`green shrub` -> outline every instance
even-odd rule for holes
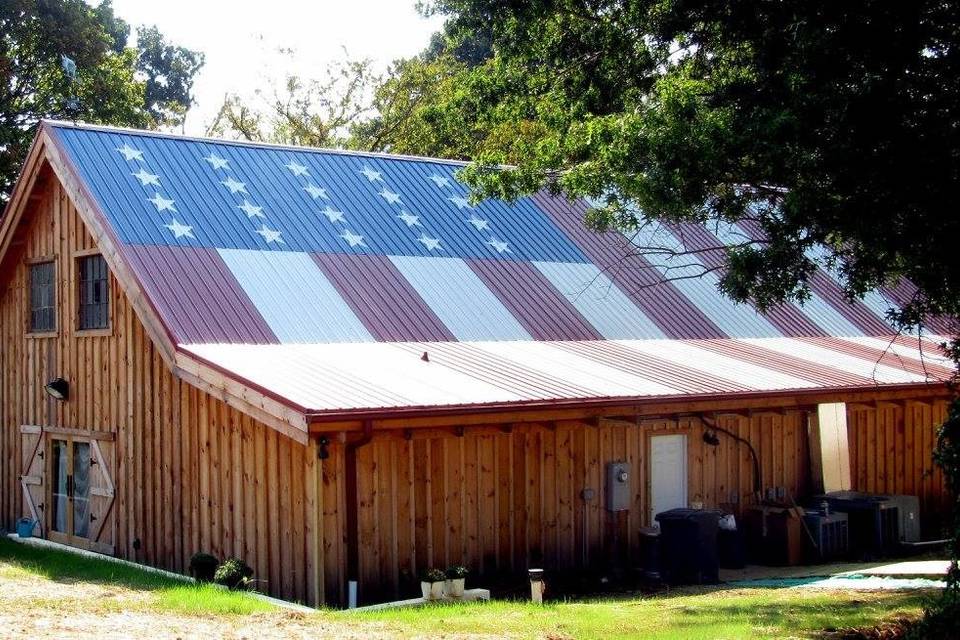
[[[241,560],[236,558],[232,558],[223,562],[216,570],[214,577],[214,582],[232,589],[246,588],[252,583],[253,569]]]
[[[190,575],[200,582],[212,582],[214,578],[219,562],[218,558],[208,553],[202,552],[197,552],[190,558],[189,569]]]

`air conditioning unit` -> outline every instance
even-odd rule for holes
[[[816,496],[811,500],[815,506],[826,502],[831,511],[846,513],[848,517],[850,551],[859,559],[869,559],[894,553],[900,546],[900,516],[897,503],[884,496],[850,491],[840,491]]]
[[[919,497],[910,495],[882,495],[886,499],[897,507],[899,515],[899,540],[902,542],[919,542],[921,539]]]
[[[846,513],[836,512],[825,514],[819,511],[808,511],[803,516],[804,523],[812,538],[807,540],[806,556],[810,562],[819,562],[846,558],[849,552],[849,521]]]

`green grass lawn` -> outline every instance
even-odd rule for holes
[[[926,597],[918,594],[812,592],[794,589],[719,590],[685,595],[640,598],[634,597],[548,604],[541,607],[526,603],[496,602],[480,604],[440,605],[414,609],[338,615],[389,623],[398,623],[418,634],[461,632],[586,639],[653,638],[702,639],[737,638],[806,638],[819,636],[826,630],[871,626],[895,616],[918,616]]]
[[[162,575],[107,561],[102,561],[65,552],[32,547],[0,538],[0,579],[38,577],[58,582],[72,581],[120,587],[138,597],[112,601],[101,602],[94,606],[112,608],[121,606],[191,614],[248,614],[257,612],[274,611],[276,607],[241,592],[232,592],[209,585],[200,585],[170,578]]]
[[[225,634],[241,628],[248,634],[260,624],[275,633],[362,637],[369,634],[394,637],[477,634],[523,638],[577,639],[660,638],[707,639],[730,638],[817,638],[827,630],[872,626],[895,617],[919,615],[927,595],[915,593],[831,592],[797,589],[688,589],[653,597],[634,595],[536,605],[524,602],[503,601],[439,605],[374,612],[321,611],[305,615],[285,611],[243,593],[230,592],[209,586],[193,585],[134,568],[57,551],[34,548],[0,539],[0,587],[16,590],[39,584],[26,599],[8,602],[8,609],[28,608],[31,616],[57,617],[80,612],[110,615],[133,610],[145,615],[175,616],[187,627],[199,620],[213,620]],[[0,618],[4,612],[0,593]]]

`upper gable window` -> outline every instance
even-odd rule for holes
[[[36,333],[56,331],[55,278],[55,266],[53,261],[30,264],[29,271],[30,313],[29,324],[29,330]]]
[[[106,263],[101,255],[94,255],[79,258],[79,330],[109,328],[109,288],[108,271]]]

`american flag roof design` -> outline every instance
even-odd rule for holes
[[[628,236],[590,232],[582,222],[587,205],[540,194],[511,203],[492,200],[473,205],[456,175],[460,162],[229,142],[48,122],[48,132],[80,178],[114,236],[121,253],[176,345],[305,409],[499,402],[562,398],[625,397],[913,382],[942,378],[948,369],[937,355],[927,368],[915,338],[885,352],[892,331],[884,312],[909,295],[909,282],[849,304],[834,274],[818,272],[807,304],[786,304],[765,314],[721,296],[713,271],[723,263],[718,244],[756,236],[754,230],[728,225],[663,225]],[[411,351],[436,353],[450,375],[420,379],[402,366]],[[298,367],[336,377],[325,389],[288,389],[290,372]],[[623,258],[632,247],[670,246],[689,253],[677,259],[655,252]],[[407,376],[405,393],[390,375]],[[945,323],[931,323],[931,329],[947,333]],[[368,356],[384,365],[364,368]]]

